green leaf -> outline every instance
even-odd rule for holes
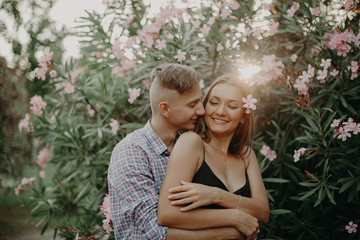
[[[277,215],[287,214],[292,212],[291,210],[281,209],[273,209],[275,210],[270,210],[270,214]]]
[[[264,183],[265,182],[280,183],[285,183],[290,182],[289,180],[280,178],[263,178]]]

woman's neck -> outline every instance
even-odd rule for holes
[[[215,150],[227,155],[228,153],[229,146],[231,141],[232,137],[228,136],[219,136],[211,134],[210,135],[210,140],[208,143],[209,146]]]

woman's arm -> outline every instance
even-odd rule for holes
[[[173,205],[181,205],[190,204],[180,209],[183,211],[189,211],[199,207],[211,204],[217,204],[223,207],[233,209],[240,209],[250,214],[255,217],[261,222],[267,223],[269,219],[269,208],[267,196],[256,157],[252,149],[249,157],[246,159],[248,176],[249,178],[252,196],[251,198],[239,196],[219,188],[207,186],[199,184],[181,181],[181,186],[177,186],[169,190],[171,194],[169,197]]]
[[[201,229],[232,226],[237,228],[241,232],[245,234],[251,240],[258,227],[257,219],[242,211],[234,209],[198,209],[188,212],[184,212],[180,211],[181,206],[173,206],[168,198],[169,194],[169,189],[178,185],[179,185],[181,180],[187,181],[191,181],[203,156],[203,144],[201,138],[196,134],[192,132],[188,132],[181,135],[172,151],[161,190],[158,206],[158,220],[161,225],[182,229]]]
[[[248,213],[257,218],[260,222],[267,223],[269,220],[269,205],[266,190],[262,178],[260,170],[256,156],[253,150],[251,149],[251,153],[245,162],[248,162],[247,171],[250,184],[251,194],[251,198],[243,197],[242,198],[239,205],[239,209],[244,211]]]

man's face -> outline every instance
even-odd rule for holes
[[[177,97],[169,104],[170,112],[169,122],[181,131],[183,129],[190,130],[194,129],[198,116],[204,115],[204,110],[203,106],[201,102],[201,93],[200,86],[198,85],[192,89],[182,94],[177,94]]]

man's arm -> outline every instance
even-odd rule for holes
[[[117,145],[113,151],[109,168],[108,178],[109,184],[109,190],[115,235],[116,239],[155,239],[164,240],[167,232],[167,227],[163,227],[158,224],[157,215],[157,207],[158,195],[155,187],[155,183],[151,174],[150,167],[146,154],[137,146],[130,143],[123,142]]]

